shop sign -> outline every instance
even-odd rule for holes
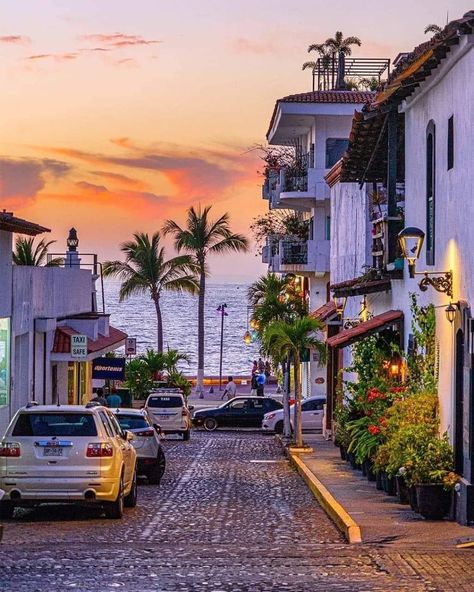
[[[93,360],[92,365],[92,379],[117,380],[122,381],[125,377],[125,358],[117,358],[101,357]]]
[[[87,344],[87,335],[71,335],[71,357],[81,359],[87,358],[88,353]]]
[[[10,398],[10,318],[0,318],[0,407],[8,406]]]

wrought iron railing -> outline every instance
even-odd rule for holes
[[[296,264],[302,265],[308,263],[308,241],[287,240],[283,240],[281,244],[282,244],[281,261],[282,264]]]
[[[284,190],[287,192],[304,191],[308,191],[308,171],[310,160],[310,155],[309,153],[298,156],[293,164],[285,168],[285,185]]]

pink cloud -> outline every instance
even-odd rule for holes
[[[131,35],[117,32],[112,34],[94,34],[84,35],[80,37],[81,41],[91,42],[99,44],[104,44],[108,47],[117,48],[142,46],[153,45],[161,43],[161,40],[146,39],[138,35]]]
[[[73,60],[77,59],[78,55],[77,53],[69,53],[65,53],[55,54],[36,54],[29,56],[25,59],[30,61],[34,61],[46,59],[52,59],[56,61],[61,62]]]
[[[21,45],[27,45],[31,43],[31,39],[29,37],[20,35],[7,35],[3,36],[0,36],[0,43],[16,44]]]
[[[262,55],[276,52],[276,47],[274,41],[257,41],[245,38],[237,38],[232,42],[232,46],[235,51],[239,53],[253,54]]]

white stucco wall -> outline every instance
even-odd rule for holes
[[[7,317],[11,316],[11,298],[12,276],[12,233],[0,230],[0,317]]]

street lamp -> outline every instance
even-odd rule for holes
[[[453,274],[451,270],[447,271],[419,272],[415,272],[416,261],[419,257],[425,236],[424,232],[418,228],[414,227],[407,227],[398,234],[398,238],[403,257],[408,260],[409,274],[410,278],[414,278],[417,274],[424,276],[419,283],[419,287],[422,292],[427,291],[429,286],[433,287],[437,291],[441,293],[446,293],[451,299],[453,296]]]
[[[229,315],[225,311],[227,304],[223,303],[217,307],[217,312],[221,314],[221,328],[220,351],[220,359],[219,382],[219,390],[222,391],[222,372],[223,350],[223,344],[224,322],[224,317]]]
[[[67,246],[69,251],[76,251],[79,243],[79,240],[77,236],[77,232],[75,228],[71,228],[67,239]]]
[[[342,319],[347,302],[347,296],[338,296],[334,293],[333,299],[336,309],[337,314],[342,318],[340,319]]]
[[[454,305],[450,302],[448,306],[446,307],[445,312],[447,320],[452,324],[454,322],[458,307],[457,303]]]

